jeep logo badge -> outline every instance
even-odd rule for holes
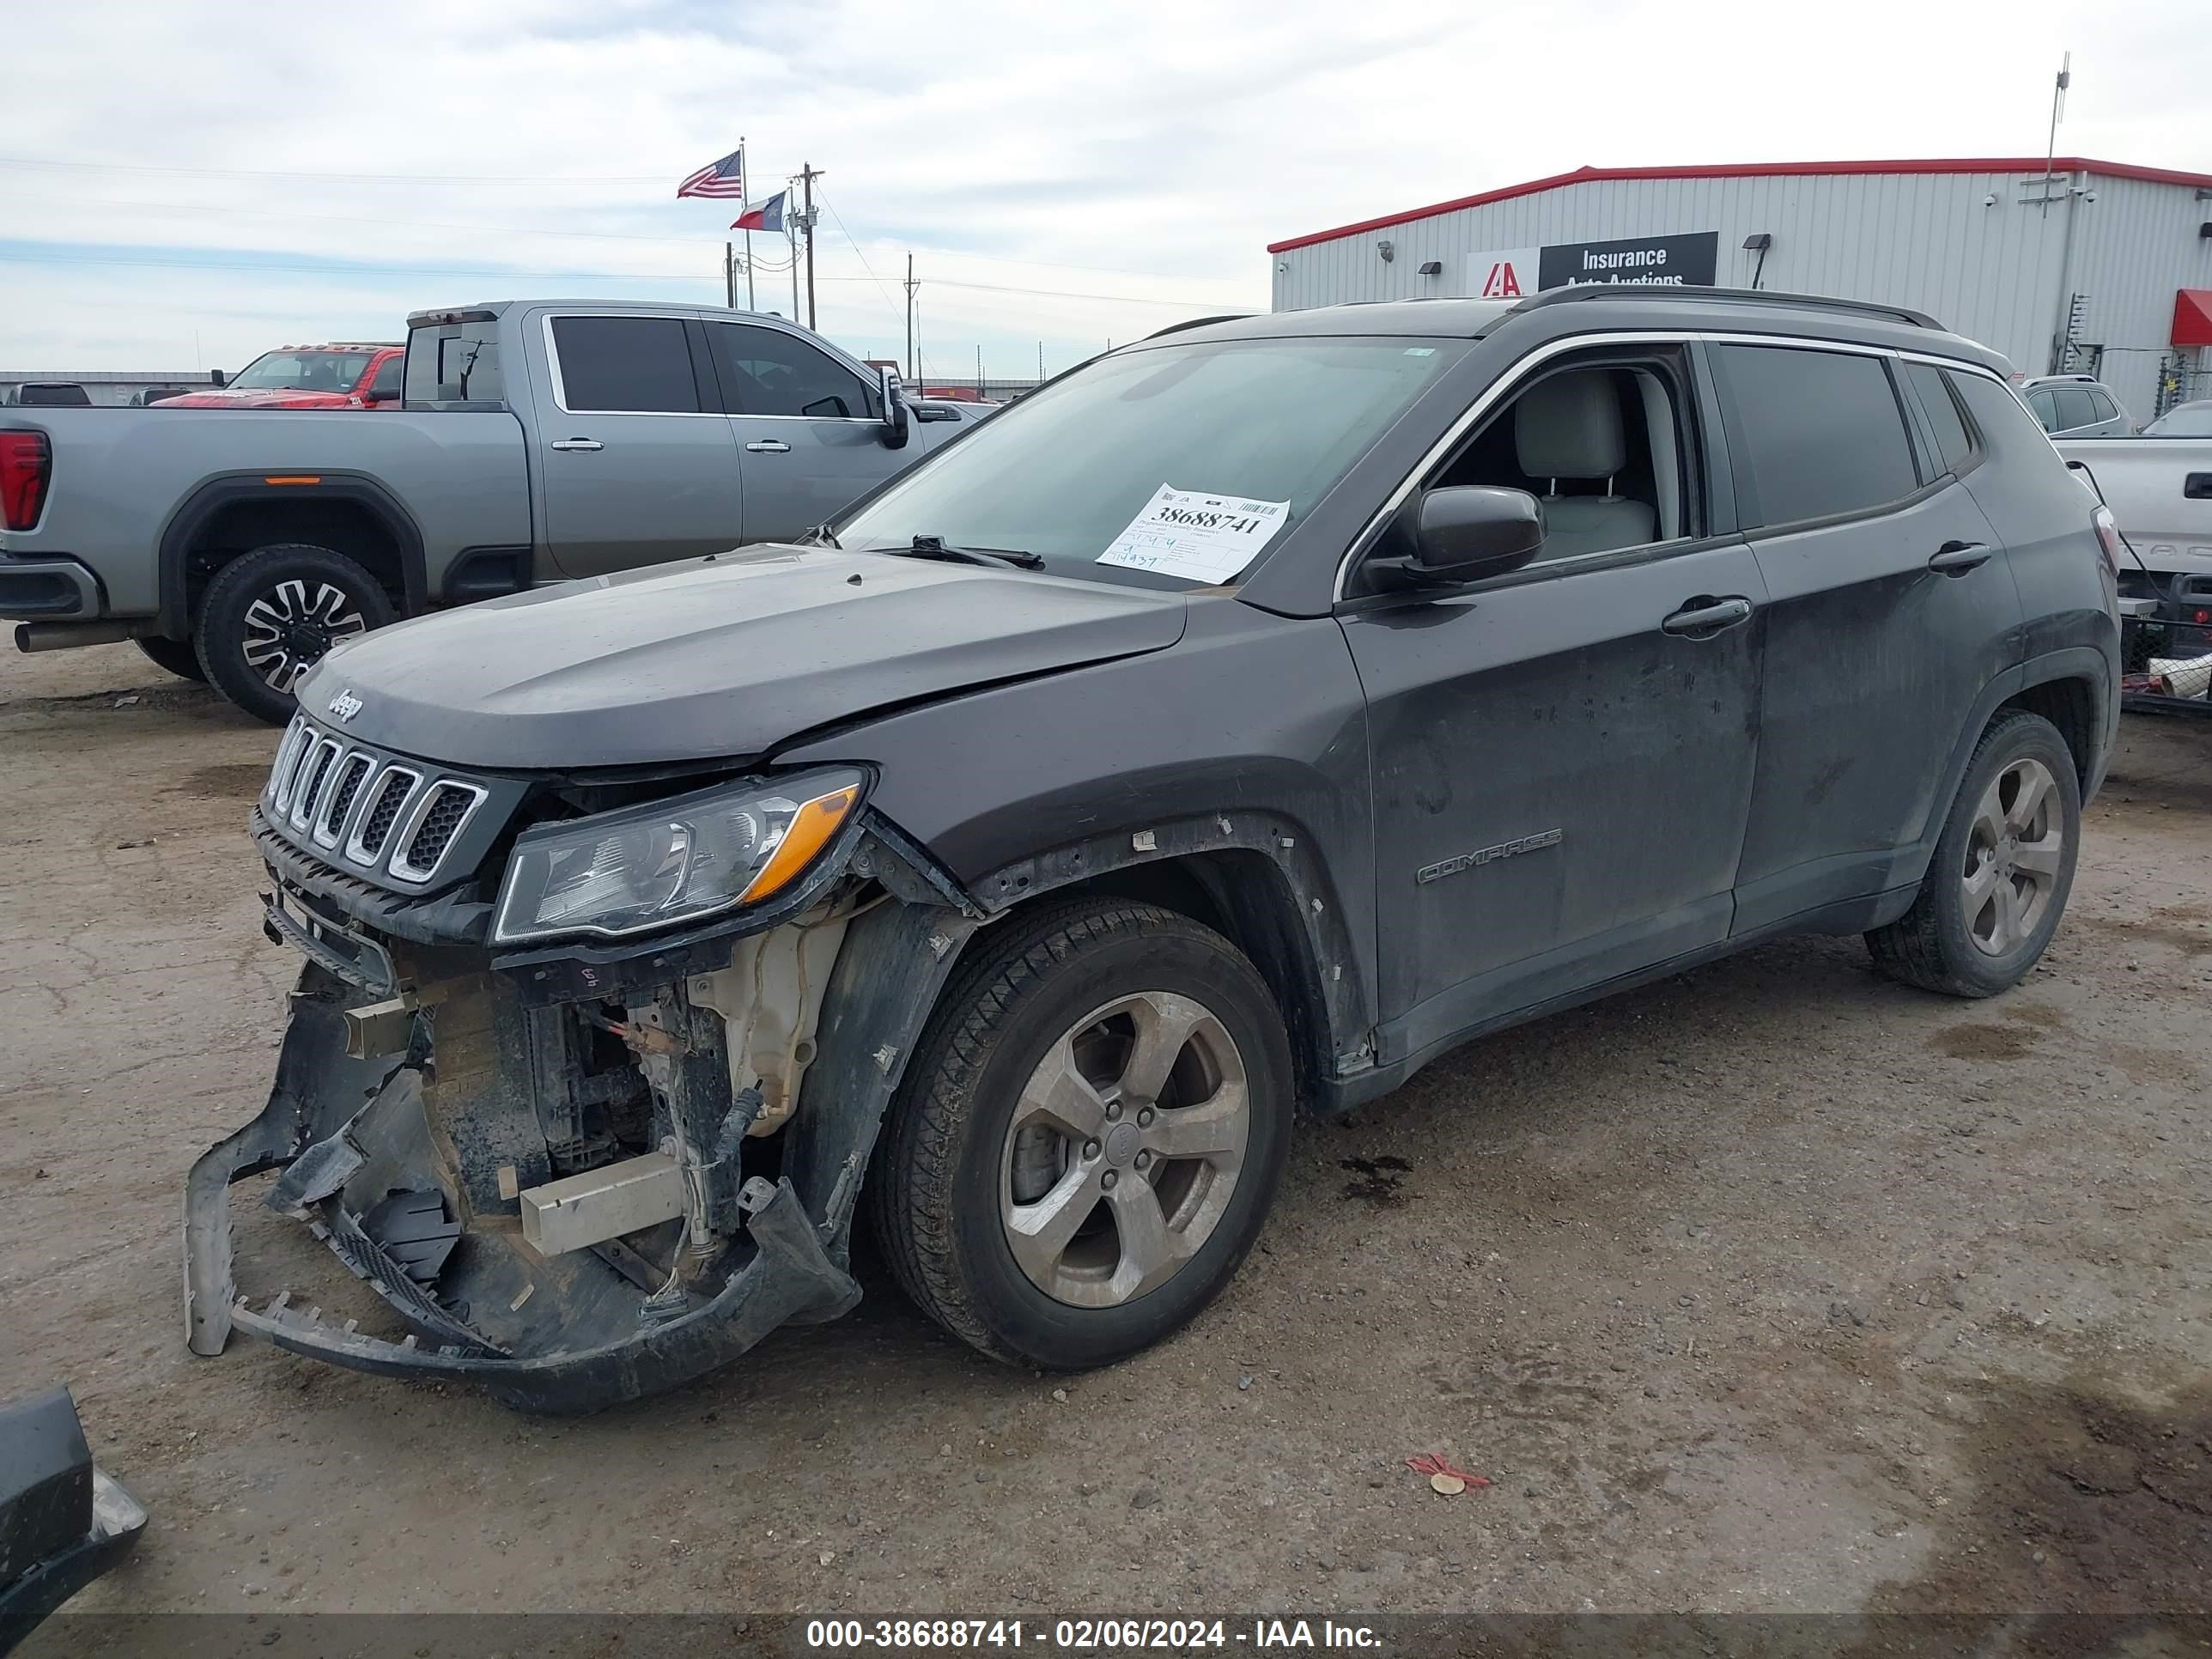
[[[352,694],[349,690],[343,690],[328,703],[328,711],[342,723],[348,722],[365,707],[362,700]]]

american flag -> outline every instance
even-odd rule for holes
[[[743,200],[745,197],[742,148],[688,175],[678,185],[676,197],[722,198]]]

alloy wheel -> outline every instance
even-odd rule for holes
[[[1157,1288],[1184,1267],[1218,1227],[1239,1178],[1250,1131],[1250,1093],[1244,1061],[1222,1022],[1199,1000],[1179,994],[1150,990],[1121,997],[1091,1012],[1051,1046],[1022,1091],[1005,1139],[1000,1184],[1003,1227],[1013,1258],[1031,1283],[1060,1303],[1087,1308],[1118,1307]]]
[[[2062,798],[2055,776],[2041,760],[2023,757],[2002,769],[1984,793],[1971,823],[1960,877],[1964,915],[1969,936],[1982,952],[1993,957],[2010,955],[2034,933],[2050,907],[2063,868],[2065,847]]]
[[[338,640],[368,631],[368,623],[356,603],[343,589],[327,582],[289,579],[276,582],[246,607],[241,651],[248,667],[280,694],[289,694],[299,678]]]

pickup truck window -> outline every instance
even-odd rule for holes
[[[741,415],[816,418],[874,419],[872,398],[864,382],[816,348],[780,331],[752,325],[720,323],[708,325],[715,365],[729,412]]]
[[[1468,341],[1380,337],[1298,337],[1166,345],[1107,356],[1003,410],[831,528],[844,547],[908,548],[917,536],[937,536],[948,544],[1034,552],[1057,574],[1149,587],[1189,588],[1191,580],[1096,562],[1163,485],[1289,504],[1286,528],[1296,525],[1411,402],[1466,353]]]
[[[396,398],[400,395],[404,369],[404,357],[387,357],[379,368],[373,380],[362,394],[366,400],[380,401]]]
[[[410,332],[403,384],[408,404],[501,408],[506,399],[496,318],[482,320],[413,328]]]
[[[557,403],[568,412],[700,413],[702,406],[683,321],[674,318],[620,316],[573,316],[552,319]]]
[[[351,391],[367,362],[368,355],[362,352],[272,351],[261,356],[228,380],[228,390],[301,390],[343,392]]]

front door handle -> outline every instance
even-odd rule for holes
[[[2185,500],[2212,500],[2212,472],[2193,472],[2185,475],[2183,493]]]
[[[1747,598],[1735,597],[1717,599],[1708,596],[1700,596],[1686,602],[1685,606],[1664,618],[1660,627],[1668,635],[1700,639],[1706,638],[1749,620],[1755,608]]]
[[[1991,559],[1993,550],[1982,543],[1953,540],[1945,543],[1928,562],[1928,568],[1948,576],[1960,576],[1977,568]]]
[[[782,441],[772,438],[748,441],[744,447],[749,453],[785,453],[789,452],[791,447]]]
[[[603,449],[605,445],[599,441],[586,438],[570,438],[554,441],[549,446],[552,450],[562,452],[596,452]]]

